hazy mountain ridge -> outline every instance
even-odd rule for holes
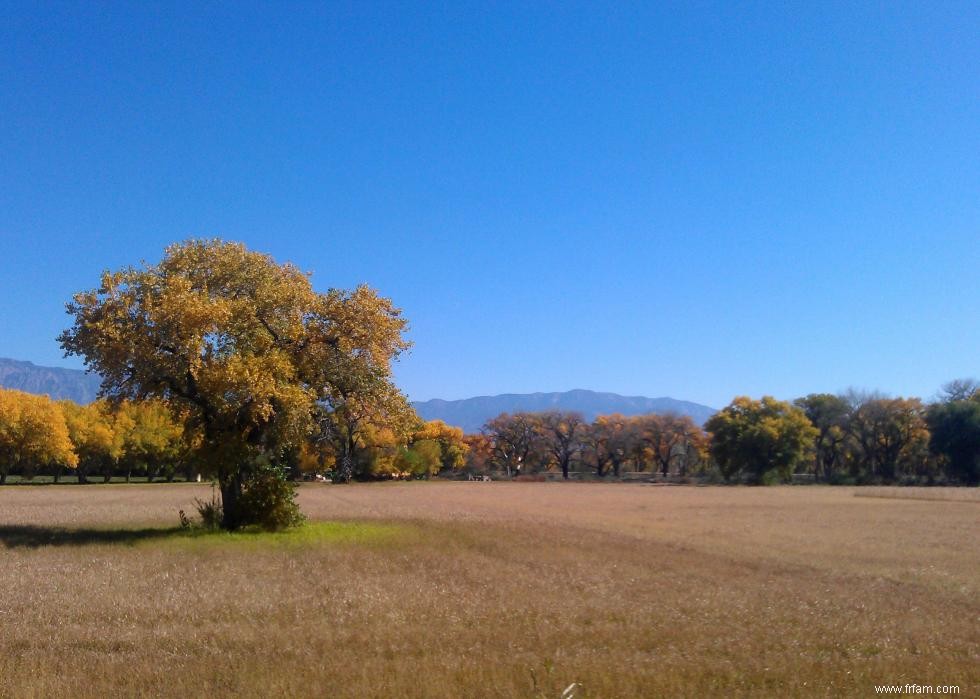
[[[642,414],[673,412],[690,416],[697,424],[702,424],[717,411],[709,406],[667,397],[652,398],[640,396],[623,396],[618,394],[577,389],[561,392],[481,396],[467,399],[448,401],[440,399],[413,402],[413,406],[422,418],[427,420],[440,419],[449,424],[461,427],[468,433],[478,431],[487,420],[503,412],[513,413],[521,411],[534,412],[550,410],[567,410],[581,412],[587,420],[592,421],[597,415],[619,413],[629,416]]]
[[[69,399],[84,405],[96,399],[102,379],[97,375],[74,369],[40,366],[28,361],[0,358],[0,387],[15,389],[36,394],[47,394],[54,400]]]
[[[700,404],[666,397],[653,398],[578,389],[564,392],[495,395],[448,401],[439,399],[411,403],[421,417],[427,420],[438,419],[463,428],[467,432],[478,432],[487,420],[503,412],[562,410],[579,411],[591,422],[597,415],[616,413],[631,415],[672,412],[688,415],[698,424],[702,424],[717,410]],[[80,370],[36,365],[29,361],[0,358],[0,387],[11,388],[37,394],[46,394],[55,400],[68,399],[84,404],[96,399],[100,386],[100,377]]]

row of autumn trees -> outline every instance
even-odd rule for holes
[[[13,473],[29,480],[40,474],[52,475],[56,483],[67,469],[72,469],[81,484],[98,475],[106,482],[118,472],[124,472],[127,479],[135,472],[152,478],[160,476],[172,481],[177,467],[185,464],[186,456],[180,423],[174,420],[167,407],[156,401],[126,402],[114,407],[102,401],[83,406],[69,401],[53,401],[46,396],[34,395],[15,390],[0,389],[0,485]]]
[[[788,479],[793,473],[811,473],[817,481],[830,483],[919,482],[976,483],[980,476],[980,391],[972,381],[949,383],[939,401],[927,406],[918,399],[889,398],[873,395],[813,394],[789,404],[767,397],[759,401],[738,397],[701,429],[687,415],[603,415],[588,424],[578,412],[506,413],[488,421],[481,434],[467,435],[441,421],[421,422],[404,399],[399,411],[388,413],[384,422],[365,414],[344,430],[332,431],[344,441],[323,439],[318,431],[280,455],[277,462],[295,478],[306,472],[328,472],[354,478],[421,477],[461,472],[497,472],[510,476],[555,471],[567,478],[571,471],[586,471],[599,477],[635,471],[682,477],[717,474],[724,479],[761,483]],[[169,481],[179,474],[189,481],[208,466],[199,460],[200,436],[184,432],[188,421],[160,399],[100,401],[85,405],[0,388],[0,485],[13,473],[29,480],[40,473],[53,476],[56,483],[69,468],[81,483],[135,475]],[[338,473],[338,459],[347,451],[350,455],[350,474]]]
[[[711,455],[725,479],[742,478],[758,483],[787,479],[794,473],[811,473],[817,481],[832,483],[927,483],[948,482],[974,485],[980,482],[980,390],[972,379],[948,383],[937,401],[927,404],[917,398],[890,398],[875,394],[812,394],[788,404],[768,397],[758,401],[740,397],[704,425],[711,435]]]
[[[758,483],[786,481],[796,473],[811,474],[816,481],[830,483],[949,483],[977,484],[980,480],[980,389],[974,381],[955,381],[946,386],[940,399],[929,405],[916,398],[888,398],[873,394],[813,394],[790,403],[767,397],[756,400],[741,396],[711,418],[701,430],[689,417],[676,415],[600,416],[590,424],[575,412],[558,412],[503,414],[487,422],[481,435],[467,437],[471,467],[519,475],[554,470],[568,478],[570,471],[588,471],[598,476],[619,475],[622,470],[659,472],[662,476],[717,475],[725,480]]]
[[[173,481],[177,475],[191,481],[207,466],[198,459],[199,435],[185,433],[186,420],[174,415],[168,405],[159,399],[110,401],[101,399],[86,406],[0,387],[0,485],[12,474],[29,481],[40,475],[51,476],[56,484],[68,470],[83,484],[120,477],[129,482],[132,476]],[[439,421],[421,422],[406,404],[401,423],[378,424],[370,419],[358,427],[351,450],[351,477],[370,478],[399,477],[423,477],[463,468],[468,450],[461,430]],[[310,438],[283,453],[278,460],[291,477],[300,477],[302,473],[334,471],[342,445],[334,441]]]
[[[538,413],[502,414],[488,421],[481,434],[466,437],[471,449],[469,463],[474,470],[493,470],[516,476],[555,470],[567,479],[570,472],[587,470],[600,477],[608,475],[619,476],[623,470],[661,472],[664,476],[674,473],[682,476],[699,467],[706,458],[707,436],[689,417],[671,414],[663,415],[652,414],[630,417],[617,414],[599,416],[590,424],[578,412],[551,411]]]

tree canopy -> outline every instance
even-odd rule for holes
[[[705,427],[711,435],[711,453],[725,478],[729,480],[744,472],[748,474],[753,482],[761,483],[772,477],[788,478],[796,465],[802,462],[818,433],[801,409],[766,395],[758,401],[745,397],[737,397],[725,408],[708,420]]]
[[[184,419],[187,435],[198,435],[195,444],[201,466],[220,481],[226,527],[242,525],[238,502],[250,474],[299,445],[316,430],[318,407],[328,404],[375,404],[374,396],[397,394],[390,379],[390,362],[409,346],[402,336],[407,323],[392,303],[364,285],[352,291],[314,292],[309,276],[291,264],[279,264],[267,255],[248,250],[244,245],[216,240],[191,240],[168,247],[161,262],[104,273],[97,289],[77,294],[67,308],[74,324],[58,338],[66,353],[83,356],[87,367],[103,376],[102,394],[112,399],[161,399]]]
[[[928,423],[931,430],[930,449],[943,460],[949,472],[956,478],[970,485],[980,484],[980,392],[974,388],[972,393],[963,394],[945,402],[931,406],[927,415]]]
[[[37,468],[51,464],[74,467],[78,464],[78,458],[73,448],[65,418],[58,406],[46,396],[33,395],[16,390],[0,388],[0,483],[4,483],[11,468],[17,468],[23,472],[33,473]]]

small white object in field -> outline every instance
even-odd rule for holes
[[[561,699],[572,699],[575,695],[577,688],[581,687],[580,683],[574,682],[565,688],[561,695]]]

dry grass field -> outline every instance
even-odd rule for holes
[[[577,697],[709,696],[875,696],[875,684],[959,685],[961,696],[977,696],[980,680],[980,502],[957,491],[930,490],[930,498],[859,497],[849,488],[724,488],[562,483],[407,483],[345,486],[303,485],[299,499],[313,522],[301,531],[280,535],[186,535],[174,530],[178,511],[210,490],[198,485],[19,487],[0,488],[0,696],[556,697],[575,681]]]

